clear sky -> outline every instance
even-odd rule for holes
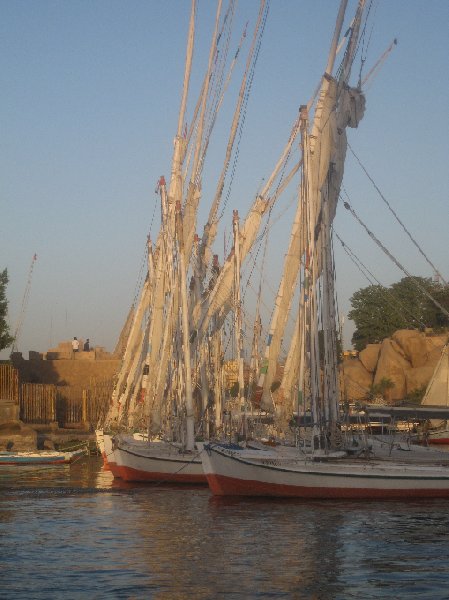
[[[10,326],[13,331],[20,312],[33,254],[37,254],[27,308],[18,345],[26,358],[28,350],[44,351],[76,335],[113,351],[136,291],[148,232],[157,235],[159,207],[155,187],[160,174],[168,177],[180,99],[190,2],[186,0],[113,0],[41,1],[2,0],[0,24],[1,132],[0,153],[0,270],[7,268],[10,280],[7,290]],[[358,130],[350,131],[350,144],[395,210],[446,279],[449,275],[448,233],[449,229],[449,2],[445,0],[379,0],[372,5],[364,74],[368,72],[395,37],[399,42],[366,88],[367,110]],[[287,139],[299,106],[309,100],[324,69],[339,4],[336,0],[272,0],[250,96],[235,178],[229,193],[229,209],[238,208],[242,217],[264,179],[269,175]],[[429,276],[433,275],[398,226],[349,152],[344,183],[352,204],[369,227],[412,274]],[[383,284],[391,284],[403,276],[376,247],[346,210],[340,208],[334,224],[337,232]],[[197,96],[210,41],[215,9],[212,2],[199,0],[198,29],[190,110]],[[337,248],[340,310],[344,315],[349,309],[349,296],[369,283]],[[206,171],[205,192],[213,189],[214,174],[219,169],[227,140],[226,115],[230,116],[234,100],[223,108],[223,124],[218,124]],[[288,236],[288,225],[274,229],[268,268],[272,270],[274,290],[283,255],[282,244]],[[247,20],[249,33],[256,19],[258,4],[255,0],[239,0],[234,32],[238,41]],[[200,215],[200,231],[206,214],[205,208]],[[355,62],[355,82],[361,60]],[[347,14],[352,14],[355,4],[352,0]]]

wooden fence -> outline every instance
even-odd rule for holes
[[[56,385],[25,383],[20,386],[21,393],[19,402],[20,408],[20,418],[24,423],[47,424],[57,421],[56,402]]]
[[[19,397],[19,380],[18,371],[12,365],[8,364],[0,364],[0,399],[8,400],[13,401],[17,404]]]
[[[89,387],[61,386],[57,386],[57,393],[56,406],[57,420],[61,427],[72,424],[89,423],[94,426],[104,418],[108,409],[113,388],[113,380],[91,380]]]
[[[51,384],[27,383],[19,383],[18,371],[10,365],[0,365],[0,398],[11,400],[20,405],[20,418],[23,422],[31,424],[48,424],[57,422],[59,427],[64,428],[87,426],[95,427],[104,417],[108,409],[114,383],[112,379],[97,380],[91,379],[88,386],[59,386]]]

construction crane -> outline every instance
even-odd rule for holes
[[[22,328],[29,299],[30,295],[31,287],[32,277],[34,266],[37,260],[37,254],[34,254],[31,263],[30,267],[26,286],[22,300],[21,308],[18,316],[16,325],[13,336],[14,340],[11,348],[11,352],[14,352],[18,350],[18,342]]]

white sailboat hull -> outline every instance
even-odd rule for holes
[[[98,429],[95,431],[96,439],[96,443],[99,450],[101,454],[103,461],[103,466],[104,470],[110,470],[109,462],[108,457],[112,449],[112,440],[102,429]],[[105,449],[107,444],[109,452]]]
[[[118,460],[116,454],[116,449],[113,440],[113,434],[106,433],[102,430],[96,430],[96,440],[103,459],[103,468],[107,471],[111,471],[115,478],[122,478],[118,467]],[[130,441],[135,440],[144,440],[147,438],[146,434],[134,433],[133,436],[121,436],[122,440],[126,440]]]
[[[159,482],[188,483],[207,483],[203,469],[200,455],[201,451],[183,452],[176,446],[167,442],[147,442],[127,439],[119,436],[114,441],[114,455],[117,462],[117,470],[120,477],[126,481]]]
[[[207,445],[202,455],[203,466],[210,489],[214,495],[232,495],[319,498],[390,498],[449,497],[449,465],[423,465],[377,460],[343,459],[326,462],[317,462],[300,458],[284,458],[275,452],[267,452],[260,456],[251,451],[243,450],[216,445]]]
[[[103,461],[103,467],[105,471],[111,471],[114,477],[120,477],[117,468],[117,462],[114,454],[113,443],[112,441],[113,437],[111,434],[106,433],[102,430],[96,430],[96,442],[101,454]]]

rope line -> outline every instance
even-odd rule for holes
[[[401,220],[372,178],[365,167],[348,142],[347,145],[353,155],[368,178],[371,182],[383,201],[386,205],[389,210],[393,215],[397,221],[401,226],[412,242],[426,261],[431,267],[436,275],[446,284],[448,283],[444,279],[441,274],[424,252],[419,245],[415,240],[412,235]]]
[[[344,250],[351,260],[365,277],[371,285],[375,285],[372,280],[382,287],[384,292],[390,296],[401,310],[407,313],[423,327],[426,325],[415,315],[397,298],[395,294],[380,282],[363,263],[343,241],[334,229],[334,234],[340,242]],[[402,316],[399,310],[395,305],[394,308],[397,312],[398,316]]]
[[[411,275],[407,269],[400,263],[368,228],[358,216],[348,202],[344,201],[344,206],[362,226],[373,240],[386,255],[391,259],[393,263],[411,279],[419,290],[438,308],[442,311],[445,316],[449,318],[449,312],[424,288],[422,286],[415,277]]]

